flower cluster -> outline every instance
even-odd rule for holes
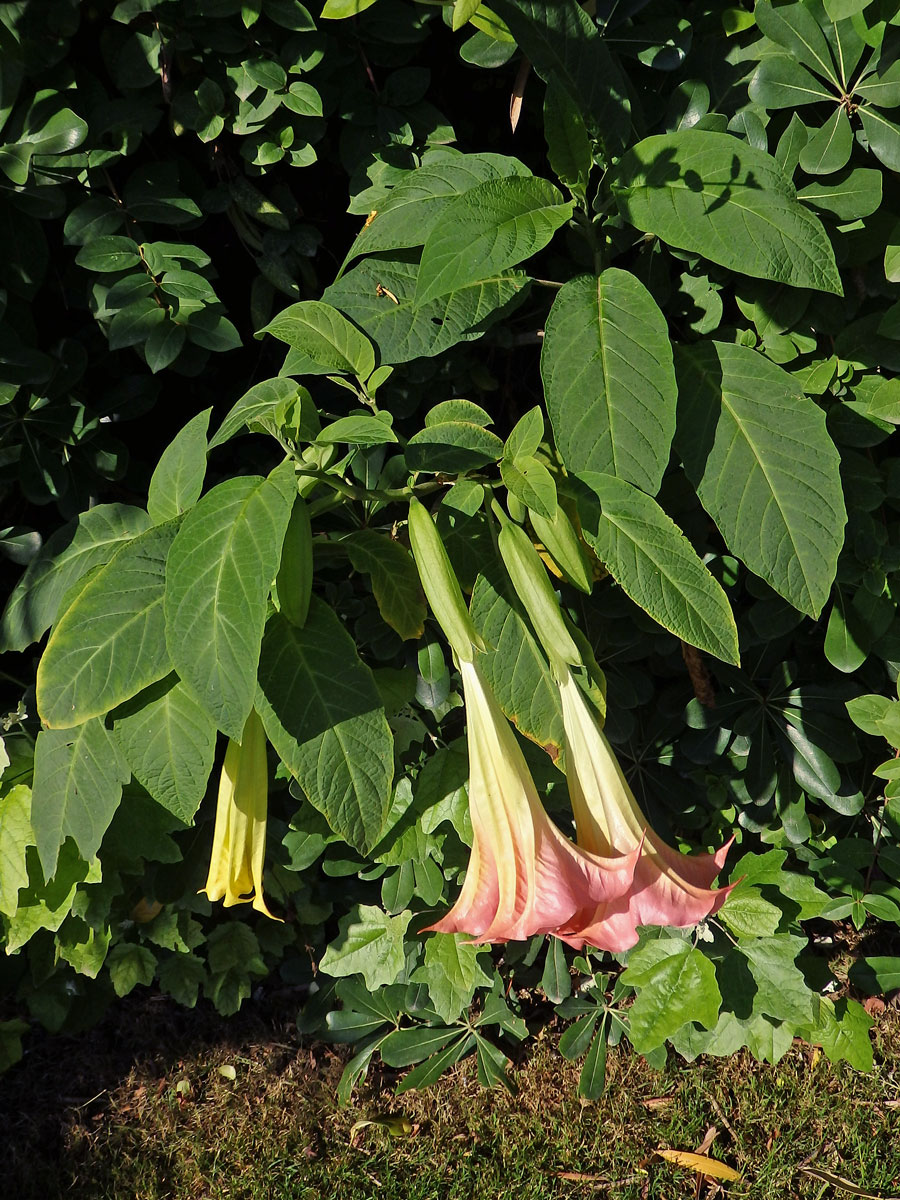
[[[514,732],[503,715],[477,662],[481,646],[432,519],[415,500],[410,510],[410,539],[427,597],[450,642],[461,672],[468,721],[469,803],[474,839],[464,884],[453,909],[429,929],[467,934],[476,942],[496,942],[551,933],[577,948],[589,945],[618,953],[636,944],[640,925],[690,926],[717,911],[731,889],[710,887],[725,861],[730,842],[715,854],[685,856],[665,843],[647,824],[574,671],[583,666],[579,651],[563,619],[540,559],[523,530],[505,520],[499,544],[506,567],[547,656],[561,699],[568,786],[575,819],[576,843],[565,836],[544,810]]]

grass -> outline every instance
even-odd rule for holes
[[[610,1051],[607,1094],[597,1103],[580,1102],[575,1096],[578,1068],[558,1056],[555,1031],[544,1031],[512,1073],[519,1087],[517,1096],[480,1090],[471,1059],[426,1092],[394,1096],[395,1072],[374,1073],[344,1110],[333,1095],[346,1056],[342,1048],[300,1044],[287,1012],[246,1013],[225,1024],[211,1012],[185,1013],[159,995],[125,1002],[96,1029],[77,1038],[46,1039],[0,1082],[0,1128],[8,1145],[3,1157],[4,1194],[22,1200],[164,1200],[461,1200],[470,1198],[668,1200],[715,1194],[750,1200],[823,1200],[850,1194],[812,1171],[825,1171],[877,1196],[900,1196],[900,1013],[890,1007],[877,1018],[875,1073],[861,1077],[843,1064],[835,1067],[808,1046],[796,1045],[777,1067],[756,1064],[748,1055],[688,1065],[675,1059],[660,1073],[626,1050]],[[655,1152],[662,1148],[696,1150],[711,1126],[717,1131],[709,1153],[739,1170],[743,1177],[716,1194],[712,1184],[663,1160]],[[360,1118],[380,1120],[387,1114],[403,1115],[410,1125],[407,1135],[394,1137],[378,1123],[353,1131]],[[234,1067],[233,1082],[218,1070]]]

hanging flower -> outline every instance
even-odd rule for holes
[[[594,711],[572,672],[572,665],[583,665],[582,657],[564,621],[554,593],[537,552],[526,532],[497,512],[503,522],[498,544],[507,570],[549,660],[551,672],[559,688],[562,706],[568,789],[574,813],[578,845],[593,855],[629,862],[638,854],[630,889],[611,901],[583,905],[574,919],[559,927],[556,934],[577,949],[587,944],[615,952],[624,951],[638,942],[637,925],[691,926],[717,911],[732,888],[711,890],[711,885],[724,863],[731,841],[714,854],[687,856],[670,847],[651,829],[630,789]]]
[[[266,835],[268,774],[266,758],[266,741],[262,722],[253,708],[247,718],[240,743],[229,738],[220,778],[216,818],[210,866],[206,886],[203,890],[212,901],[223,899],[225,907],[251,901],[254,909],[277,921],[265,904],[262,888]]]
[[[711,884],[724,864],[731,841],[714,854],[685,855],[666,844],[648,825],[594,712],[571,671],[566,671],[559,685],[563,715],[569,795],[574,812],[578,845],[595,854],[631,858],[636,847],[641,847],[629,893],[609,903],[585,907],[558,932],[560,937],[578,950],[586,944],[616,952],[626,950],[638,942],[637,925],[691,926],[718,911],[732,887],[711,890]]]
[[[468,933],[477,943],[527,939],[536,934],[553,933],[585,907],[613,901],[629,889],[639,851],[609,859],[585,852],[566,838],[545,812],[515,734],[500,709],[476,662],[460,662],[468,724],[469,768],[468,796],[473,835],[472,851],[465,881],[455,906],[431,931]]]
[[[609,901],[625,893],[630,883],[638,853],[607,861],[580,849],[565,837],[544,811],[520,746],[481,671],[476,656],[483,643],[472,622],[434,522],[422,505],[413,499],[410,506],[410,541],[422,583],[433,612],[443,629],[459,664],[466,709],[470,769],[468,791],[473,843],[467,873],[459,898],[449,913],[428,930],[466,933],[479,943],[512,940],[554,931],[584,906]]]

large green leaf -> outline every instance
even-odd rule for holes
[[[900,126],[889,120],[878,110],[867,105],[860,108],[858,112],[871,151],[886,167],[895,172],[900,171]]]
[[[874,214],[881,207],[883,175],[881,171],[867,168],[853,168],[825,182],[812,182],[798,192],[798,198],[832,215],[842,221],[851,221]]]
[[[403,969],[405,960],[404,947],[404,935],[412,915],[408,910],[391,917],[375,906],[357,905],[339,921],[339,932],[319,961],[318,968],[328,975],[339,977],[362,974],[370,991],[375,992],[379,987],[393,984]]]
[[[368,853],[388,831],[393,769],[393,740],[372,673],[360,660],[353,641],[329,606],[313,596],[305,625],[299,630],[279,614],[273,614],[267,623],[259,664],[257,706],[269,740],[312,804],[325,816],[333,830],[362,853]]]
[[[472,619],[490,650],[479,658],[484,672],[502,710],[523,734],[540,745],[561,765],[563,738],[561,705],[558,691],[545,658],[522,613],[512,606],[506,592],[505,576],[495,569],[477,577],[470,608]]]
[[[411,981],[426,983],[434,1010],[447,1022],[452,1022],[469,1006],[477,988],[490,986],[491,980],[478,961],[478,955],[484,953],[487,947],[473,945],[464,935],[438,933],[432,935],[425,944],[424,964],[415,971]]]
[[[622,977],[622,983],[639,990],[630,1012],[630,1039],[636,1050],[646,1052],[659,1046],[683,1025],[692,1021],[711,1029],[716,1024],[722,999],[713,962],[689,942],[679,938],[668,938],[649,942],[635,949],[629,957],[627,970]]]
[[[737,630],[729,602],[721,586],[700,560],[689,541],[657,502],[622,479],[587,471],[579,477],[590,490],[579,493],[579,509],[584,537],[624,591],[654,619],[685,642],[705,650],[726,662],[739,662]]]
[[[204,795],[213,763],[216,739],[216,729],[213,720],[172,674],[115,713],[113,734],[132,773],[153,798],[186,824],[190,823]]]
[[[416,566],[406,548],[385,534],[369,529],[363,529],[350,534],[343,542],[347,547],[353,568],[370,576],[375,597],[382,617],[403,639],[417,639],[423,635],[426,607],[424,595]]]
[[[437,355],[458,342],[477,339],[497,319],[506,314],[527,294],[529,279],[521,272],[510,271],[483,278],[420,305],[416,296],[418,262],[411,256],[392,258],[369,257],[326,290],[323,297],[351,319],[378,345],[380,363],[393,364]]]
[[[239,740],[254,700],[258,657],[265,622],[267,597],[280,560],[281,548],[297,487],[291,470],[277,469],[266,480],[254,475],[229,479],[208,492],[187,515],[170,551],[165,592],[166,636],[173,665],[189,691],[227,736]]]
[[[617,62],[606,46],[594,22],[575,0],[492,0],[492,5],[507,24],[522,51],[532,63],[537,74],[547,82],[553,81],[565,90],[576,109],[582,113],[593,134],[600,138],[609,153],[615,153],[625,143],[630,127],[630,106],[626,84]]]
[[[308,356],[323,368],[332,371],[351,373],[365,379],[370,375],[375,365],[374,349],[368,339],[339,312],[329,304],[319,301],[303,301],[289,306],[276,316],[259,334],[268,333]]]
[[[201,493],[206,472],[207,450],[207,437],[211,408],[207,408],[199,413],[183,427],[162,454],[150,480],[148,499],[148,512],[152,520],[157,523],[180,515],[195,504]]]
[[[281,408],[309,393],[293,380],[281,377],[275,377],[254,385],[237,401],[225,417],[216,433],[209,441],[209,450],[226,442],[239,433],[250,428],[252,422],[267,422]],[[318,425],[307,433],[313,438],[318,430]]]
[[[749,90],[750,98],[757,104],[769,109],[792,108],[823,101],[833,101],[837,99],[834,91],[830,89],[793,57],[788,55],[771,55],[764,58],[750,83]]]
[[[417,306],[482,280],[491,279],[543,248],[551,239],[556,230],[571,217],[574,202],[566,200],[554,185],[543,179],[517,177],[485,182],[462,194],[448,204],[439,223],[425,241],[417,279],[415,302]]]
[[[119,549],[113,558],[93,574],[53,629],[37,673],[37,706],[43,720],[49,727],[69,729],[120,704],[167,673],[170,668],[163,607],[167,555],[179,528],[177,520],[153,527]]]
[[[442,150],[438,161],[425,161],[422,166],[405,177],[391,190],[357,236],[347,255],[347,261],[360,254],[394,250],[422,245],[441,219],[447,204],[460,194],[485,181],[516,176],[529,176],[530,172],[518,159],[492,153],[463,155]]]
[[[794,187],[771,156],[731,135],[692,129],[646,138],[628,151],[615,168],[612,187],[622,214],[637,228],[679,248],[695,252],[716,263],[742,273],[787,284],[841,294],[842,288],[831,244],[820,222],[797,200]]]
[[[45,879],[49,880],[55,873],[60,848],[68,835],[73,838],[82,859],[89,861],[94,857],[121,799],[122,786],[129,776],[129,771],[114,741],[98,717],[74,729],[42,730],[36,739],[31,821]]]
[[[758,0],[754,12],[756,23],[762,33],[784,49],[794,58],[826,78],[838,88],[839,82],[825,34],[806,4],[797,2],[775,8],[768,0]]]
[[[69,588],[91,569],[108,561],[123,543],[129,542],[149,526],[150,520],[144,511],[135,507],[118,504],[103,504],[90,509],[55,532],[41,548],[14,589],[0,622],[0,653],[10,650],[20,651],[39,638],[56,618],[59,605]]]
[[[666,321],[649,292],[637,278],[625,271],[610,267],[598,277],[582,276],[566,284],[558,294],[547,318],[541,358],[541,372],[556,444],[569,472],[593,470],[618,476],[653,494],[658,490],[668,460],[675,427],[677,390]]]
[[[737,345],[713,342],[680,351],[676,361],[680,383],[679,418],[676,447],[703,505],[718,526],[731,552],[799,610],[816,617],[828,597],[841,547],[846,516],[840,480],[838,453],[826,431],[824,414],[790,375],[755,351]]]

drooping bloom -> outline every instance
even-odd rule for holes
[[[514,940],[554,931],[587,905],[594,905],[620,897],[630,884],[638,852],[606,861],[575,846],[555,825],[544,810],[521,749],[478,664],[476,648],[484,645],[473,625],[433,519],[419,502],[411,501],[409,527],[412,549],[426,596],[455,654],[462,680],[467,719],[470,772],[468,790],[473,842],[466,878],[455,906],[430,931],[467,933],[477,942]]]
[[[470,772],[468,790],[473,842],[466,878],[455,906],[429,930],[466,933],[479,943],[526,939],[536,934],[553,933],[572,922],[583,909],[614,901],[629,890],[640,850],[639,842],[630,854],[604,858],[576,847],[559,829],[544,810],[520,747],[476,661],[462,660],[460,666],[467,717]]]
[[[732,887],[711,890],[711,884],[724,864],[731,842],[713,854],[685,855],[666,844],[649,825],[634,796],[594,712],[571,671],[567,670],[560,683],[565,739],[568,790],[574,813],[578,845],[598,855],[630,857],[636,846],[641,847],[629,893],[611,902],[585,906],[574,919],[560,928],[559,936],[578,950],[586,944],[616,952],[626,950],[638,942],[637,925],[691,926],[718,911]]]
[[[572,672],[572,665],[584,665],[567,627],[540,559],[525,531],[506,520],[498,539],[503,560],[546,654],[561,697],[568,789],[574,813],[578,846],[597,856],[628,861],[638,852],[633,879],[628,892],[611,901],[584,905],[575,918],[555,931],[564,940],[578,949],[587,944],[615,952],[626,950],[638,942],[637,925],[692,926],[719,909],[732,888],[712,890],[711,885],[725,861],[731,842],[714,854],[685,855],[667,845],[649,825],[626,780],[595,713]]]
[[[203,890],[212,901],[223,899],[225,907],[251,901],[254,909],[276,920],[265,904],[262,887],[266,834],[268,777],[265,734],[258,714],[252,709],[247,719],[240,742],[229,740],[220,777],[212,853],[206,886]]]

